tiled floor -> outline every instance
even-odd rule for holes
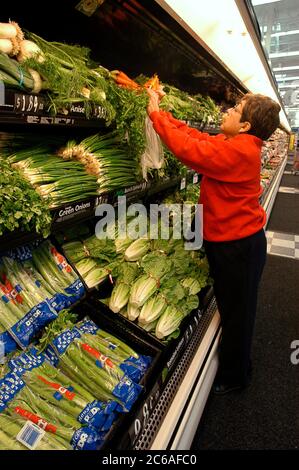
[[[286,257],[299,259],[299,235],[290,234],[270,231],[266,231],[267,243],[267,253],[273,255],[282,256]]]

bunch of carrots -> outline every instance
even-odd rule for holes
[[[112,77],[118,86],[129,89],[134,90],[139,90],[145,87],[146,88],[150,88],[156,91],[160,88],[160,83],[158,75],[156,74],[152,77],[142,86],[137,83],[126,75],[125,73],[121,71],[116,70],[111,72],[110,71],[111,78]]]

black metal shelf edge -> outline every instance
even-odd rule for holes
[[[166,191],[167,189],[179,187],[181,178],[178,178],[169,178],[156,182],[140,182],[133,186],[114,191],[97,196],[61,206],[52,210],[53,218],[50,233],[55,233],[78,223],[95,218],[95,213],[96,207],[103,203],[109,203],[117,206],[117,196],[122,195],[126,195],[129,202],[137,201],[141,197],[146,198]],[[43,238],[42,235],[36,232],[29,232],[15,231],[10,233],[6,233],[0,237],[0,252],[2,252],[26,244],[38,239]]]

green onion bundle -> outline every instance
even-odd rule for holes
[[[58,207],[64,204],[84,199],[98,194],[97,189],[97,181],[95,177],[87,173],[84,166],[80,162],[68,161],[62,159],[54,155],[48,154],[39,147],[18,152],[7,158],[8,160],[24,177],[36,190],[41,196],[49,201],[50,208]]]
[[[64,158],[70,158],[78,160],[85,163],[87,172],[96,176],[99,187],[99,193],[105,193],[117,189],[133,185],[136,181],[138,173],[136,160],[129,157],[128,153],[124,145],[121,145],[118,133],[114,131],[105,135],[95,134],[81,141],[77,146],[75,142],[69,142],[65,149],[61,150],[59,154]]]
[[[25,69],[21,66],[19,62],[11,58],[5,53],[1,52],[0,55],[0,79],[7,87],[20,89],[30,91],[34,90],[34,80],[32,76],[29,71]]]

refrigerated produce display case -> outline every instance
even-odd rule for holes
[[[138,145],[135,110],[145,117],[146,98],[142,113],[140,102],[132,98],[134,91],[126,91],[127,107],[131,104],[134,111],[122,110],[119,121],[109,104],[109,82],[122,71],[140,87],[156,74],[173,101],[168,104],[178,118],[201,130],[214,134],[219,133],[219,115],[232,106],[251,87],[220,58],[204,36],[200,37],[175,8],[180,2],[122,0],[54,2],[45,8],[45,22],[42,15],[37,22],[33,15],[34,5],[30,1],[13,8],[8,5],[2,8],[1,22],[16,21],[25,33],[25,37],[37,42],[48,58],[59,49],[59,56],[43,70],[43,59],[39,61],[43,85],[41,90],[14,55],[1,54],[0,75],[5,84],[0,100],[0,152],[8,158],[3,167],[9,173],[1,197],[14,200],[13,216],[1,231],[1,287],[8,304],[13,297],[27,293],[30,312],[16,313],[17,326],[12,322],[1,324],[2,347],[7,348],[6,366],[1,372],[1,391],[7,391],[8,374],[15,373],[13,352],[22,350],[30,354],[28,369],[42,366],[44,359],[32,348],[46,331],[54,346],[45,350],[52,365],[63,364],[62,370],[82,386],[80,372],[68,369],[62,358],[79,345],[90,354],[86,363],[90,365],[91,357],[106,370],[110,359],[100,357],[92,343],[81,345],[84,334],[94,335],[101,329],[123,342],[141,356],[150,358],[137,381],[127,379],[136,396],[129,405],[120,397],[109,426],[107,422],[98,447],[104,449],[189,449],[203,412],[217,369],[217,349],[221,332],[220,319],[208,274],[198,291],[195,309],[191,307],[179,325],[167,335],[158,335],[154,327],[147,329],[121,308],[111,311],[111,297],[115,284],[114,270],[119,258],[115,248],[101,246],[100,262],[97,266],[90,253],[95,247],[91,240],[103,206],[108,203],[117,208],[122,195],[131,203],[158,204],[164,200],[181,203],[193,197],[197,200],[201,176],[182,165],[175,164],[169,155],[165,171],[158,168],[133,178],[134,158],[124,169],[124,177],[116,172],[112,164],[99,193],[92,171],[81,174],[82,156],[99,153],[109,162],[111,146],[117,146],[120,161],[132,157],[125,153],[114,134],[117,129],[128,132],[126,127],[127,112]],[[261,175],[263,190],[261,201],[269,217],[285,166],[288,146],[288,128],[283,126],[263,146]],[[64,87],[63,78],[73,74],[75,87],[84,84],[86,68],[86,51],[60,48],[61,43],[89,48],[93,75],[86,75],[85,88],[78,96],[72,95]],[[60,312],[66,308],[75,315],[82,328],[65,323],[59,333],[51,324],[59,325]],[[239,9],[258,53],[257,32],[248,9]],[[52,166],[50,179],[48,166],[42,168],[45,180],[39,179],[40,170],[36,171],[45,155]],[[24,369],[19,377],[14,376],[16,387],[23,387],[22,377],[31,388]],[[69,171],[71,191],[63,186],[63,178]],[[82,436],[72,438],[72,447],[80,448]],[[55,75],[58,60],[66,75]],[[35,329],[20,331],[22,325],[38,324]],[[37,188],[43,202],[36,201],[32,188]],[[12,281],[10,287],[4,282],[13,279],[13,274],[25,284]],[[117,114],[121,107],[121,100],[112,102]],[[76,172],[68,166],[72,157],[76,160]],[[29,204],[17,205],[23,193]],[[10,408],[1,394],[3,409]],[[42,299],[39,291],[41,284],[46,290]],[[197,262],[203,270],[203,253]],[[104,85],[100,93],[94,94],[99,84]],[[60,183],[55,182],[61,164]],[[56,449],[59,443],[49,443],[49,448]],[[89,275],[92,269],[97,269],[95,278]],[[261,62],[269,76],[269,71],[262,57]],[[72,393],[70,386],[63,384],[68,393]],[[50,42],[54,42],[54,49],[47,49]],[[46,265],[52,277],[43,271]],[[128,409],[119,411],[120,403]],[[91,324],[83,323],[86,315]],[[44,314],[39,316],[37,304]],[[28,216],[31,208],[35,218]],[[16,186],[10,193],[9,184]],[[37,291],[36,298],[29,297]]]

